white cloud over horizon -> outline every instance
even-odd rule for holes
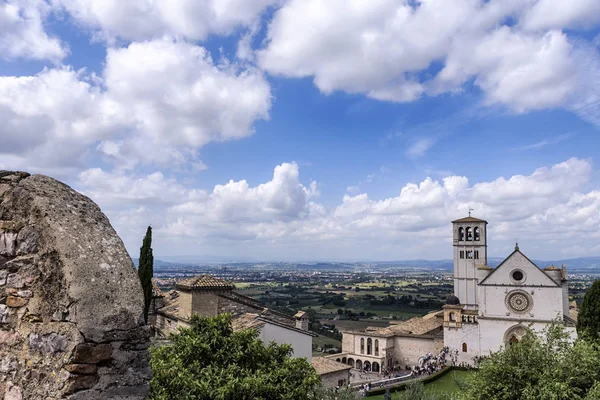
[[[519,175],[471,184],[466,176],[448,176],[441,180],[426,178],[419,183],[405,183],[397,196],[381,199],[371,199],[367,193],[346,194],[337,205],[328,206],[319,202],[318,182],[302,183],[297,163],[284,163],[274,168],[272,179],[253,187],[243,180],[218,184],[211,190],[189,188],[158,172],[133,177],[124,172],[109,173],[96,168],[81,172],[76,186],[100,204],[128,245],[133,247],[148,224],[153,224],[155,235],[155,253],[165,255],[188,254],[213,254],[223,248],[230,248],[236,256],[252,258],[262,253],[263,260],[352,259],[397,259],[419,257],[445,258],[451,252],[450,221],[466,215],[470,206],[475,209],[475,215],[490,221],[490,255],[498,255],[517,240],[522,243],[525,252],[537,258],[568,257],[599,252],[600,190],[583,190],[594,172],[591,160],[573,158],[554,165],[539,168],[528,175]],[[550,251],[545,246],[550,242],[562,243]]]

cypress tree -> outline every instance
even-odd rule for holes
[[[600,278],[593,283],[584,296],[578,315],[577,327],[578,335],[594,341],[600,342]]]
[[[149,308],[152,298],[152,289],[153,267],[153,255],[151,246],[152,242],[152,228],[149,226],[145,235],[142,246],[140,250],[138,273],[144,293],[144,320],[147,324]]]

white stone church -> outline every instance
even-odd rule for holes
[[[452,351],[458,351],[458,363],[473,364],[475,357],[487,355],[521,339],[528,328],[538,333],[557,318],[563,321],[567,330],[575,337],[576,309],[569,307],[567,269],[551,266],[541,269],[525,256],[517,247],[496,269],[487,266],[487,221],[469,216],[453,221],[454,291],[441,311],[437,311],[383,328],[375,327],[362,330],[343,332],[342,354],[337,354],[331,357],[357,368],[377,372],[389,366],[417,365],[419,358],[429,352],[436,355],[445,345]]]

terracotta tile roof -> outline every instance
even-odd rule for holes
[[[198,289],[234,289],[235,287],[233,284],[224,280],[216,278],[211,275],[199,275],[194,277],[180,281],[175,285],[179,289],[185,289],[189,290]]]
[[[322,375],[335,372],[350,370],[352,367],[348,365],[329,359],[322,357],[312,357],[311,363],[314,368],[319,375]]]
[[[251,313],[246,313],[238,316],[232,319],[232,328],[236,331],[244,329],[257,329],[262,327],[265,323],[263,320],[259,319],[261,317],[257,314]]]
[[[390,325],[389,329],[396,334],[403,334],[422,335],[429,334],[439,328],[443,326],[443,320],[436,318],[432,318],[426,319],[419,317],[415,317],[403,322],[392,325]]]
[[[561,270],[557,267],[553,265],[552,265],[550,266],[549,266],[545,268],[544,267],[544,271],[557,271]]]
[[[452,221],[452,223],[471,222],[483,222],[487,224],[487,221],[473,217],[469,217],[471,216],[459,219]]]

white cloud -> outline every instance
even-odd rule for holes
[[[126,242],[137,243],[133,233],[141,237],[144,228],[150,223],[155,227],[157,254],[217,253],[223,251],[266,259],[364,258],[381,259],[420,257],[437,258],[450,257],[450,220],[467,215],[469,207],[475,208],[474,215],[490,221],[491,255],[503,255],[498,249],[507,248],[518,238],[524,250],[535,258],[568,257],[587,253],[582,248],[597,246],[597,227],[600,222],[600,194],[597,190],[583,191],[593,174],[591,161],[574,158],[552,166],[536,169],[533,173],[471,184],[465,176],[449,176],[440,181],[427,178],[419,183],[408,183],[399,189],[399,195],[383,199],[371,199],[367,193],[344,195],[340,204],[331,208],[316,202],[317,183],[302,184],[298,164],[284,163],[274,168],[272,180],[252,187],[245,179],[217,185],[209,191],[186,187],[176,180],[157,173],[140,176],[116,172],[108,173],[95,168],[80,174],[80,187],[108,211],[120,233],[124,232]],[[549,248],[548,241],[560,241],[561,247]],[[139,225],[136,232],[132,226],[134,220]]]
[[[65,10],[80,24],[94,31],[96,35],[110,41],[117,39],[137,41],[160,38],[166,35],[198,40],[203,40],[210,34],[231,34],[237,27],[250,27],[267,7],[277,4],[278,0],[128,0],[54,0],[55,6]]]
[[[417,139],[410,145],[406,151],[407,156],[412,159],[418,158],[424,156],[429,149],[435,145],[436,141],[432,138],[425,137]]]
[[[138,159],[143,161],[180,162],[187,158],[178,148],[198,149],[210,141],[223,141],[242,138],[253,134],[252,124],[259,119],[267,119],[271,103],[270,87],[260,72],[254,69],[242,69],[229,63],[215,64],[204,48],[181,42],[164,39],[150,42],[134,43],[125,48],[109,49],[104,77],[107,95],[118,104],[128,125],[135,127],[135,135],[123,141],[112,141],[101,144],[100,149],[107,154],[123,160]],[[166,148],[168,152],[158,152]]]
[[[556,136],[547,138],[532,144],[519,147],[517,148],[524,150],[538,150],[544,147],[562,142],[574,136],[573,132],[560,135]]]
[[[589,72],[577,67],[594,51],[573,42],[560,28],[599,23],[598,13],[591,12],[593,0],[580,0],[562,3],[548,15],[543,11],[556,2],[543,0],[511,1],[477,1],[451,2],[443,0],[424,0],[416,2],[386,0],[348,1],[291,0],[277,10],[269,27],[266,45],[257,52],[259,65],[271,73],[291,77],[313,77],[315,85],[323,92],[344,91],[352,93],[363,93],[370,97],[382,100],[403,102],[417,99],[424,94],[432,95],[460,91],[467,82],[472,82],[483,91],[487,105],[498,103],[518,112],[555,107],[568,107],[586,91]],[[593,93],[600,93],[600,87],[594,86]],[[505,23],[511,19],[517,23],[510,26]]]
[[[525,14],[523,18],[522,25],[527,29],[535,30],[544,29],[579,28],[589,28],[600,22],[600,12],[598,12],[599,5],[597,0],[572,0],[566,1],[538,0]]]
[[[49,35],[44,31],[43,20],[50,10],[49,5],[43,0],[7,0],[0,3],[0,58],[9,59],[21,58],[42,60],[47,59],[57,62],[63,59],[68,53],[68,48],[57,38]]]
[[[188,161],[199,163],[196,150],[211,141],[224,141],[242,138],[252,134],[254,121],[268,118],[271,104],[270,86],[260,72],[251,68],[241,68],[226,62],[215,64],[204,48],[183,42],[164,39],[149,42],[134,43],[125,48],[109,49],[105,69],[101,76],[92,75],[83,70],[75,71],[68,67],[46,69],[34,76],[0,77],[0,115],[4,115],[8,122],[0,126],[0,135],[16,138],[0,150],[30,160],[31,166],[49,165],[53,166],[80,161],[89,146],[95,142],[100,152],[120,165],[129,168],[139,163],[155,163],[176,165]],[[65,152],[75,153],[75,157],[65,157]]]
[[[204,220],[208,220],[232,223],[246,222],[250,221],[255,222],[289,221],[307,216],[309,212],[309,198],[318,196],[316,182],[312,182],[307,188],[299,182],[299,169],[296,163],[284,163],[274,169],[273,179],[268,182],[251,188],[245,180],[237,181],[230,180],[226,185],[216,185],[213,190],[206,198],[196,202],[186,202],[170,209],[170,212],[181,216],[186,215],[195,215]]]

